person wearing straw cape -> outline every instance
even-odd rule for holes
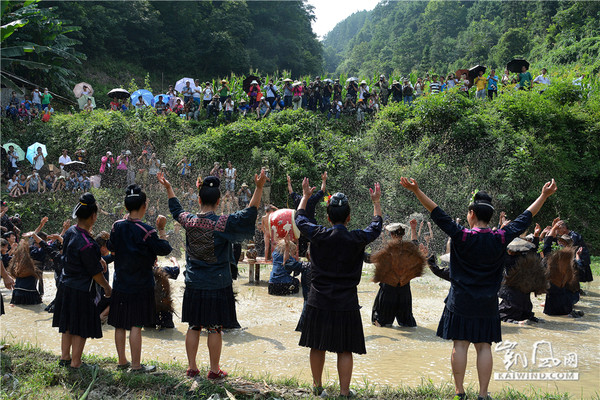
[[[464,384],[468,349],[473,342],[477,353],[477,368],[480,388],[478,399],[488,399],[488,387],[493,367],[491,343],[502,341],[500,320],[497,294],[501,284],[506,248],[510,242],[524,232],[547,199],[558,189],[553,179],[544,185],[538,198],[518,217],[502,228],[494,231],[488,226],[494,211],[491,197],[483,191],[477,192],[468,208],[467,219],[469,227],[459,225],[422,191],[415,180],[401,177],[402,186],[412,192],[425,208],[429,211],[434,222],[451,238],[450,267],[450,279],[451,285],[444,310],[438,326],[437,335],[445,339],[454,340],[451,361],[457,400],[466,398]]]

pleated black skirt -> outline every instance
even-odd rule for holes
[[[101,323],[96,305],[94,301],[97,292],[82,291],[68,287],[64,285],[60,285],[56,297],[52,325],[54,327],[58,327],[60,333],[68,333],[85,338],[101,338],[102,334]]]
[[[129,330],[133,327],[155,326],[157,322],[154,288],[149,288],[142,292],[136,293],[125,293],[113,290],[110,300],[110,309],[108,319],[108,324],[116,328]]]
[[[304,320],[302,323],[302,331],[299,344],[301,346],[338,353],[345,352],[350,352],[360,354],[366,354],[365,342],[361,316],[359,310],[345,311],[336,311],[319,309],[307,304],[304,310]]]
[[[235,303],[235,298],[232,286],[230,286],[220,289],[211,290],[195,289],[188,287],[185,288],[182,307],[182,321],[190,324],[190,326],[201,327],[221,326],[225,329],[236,329],[241,327],[237,319]]]
[[[20,305],[28,305],[41,304],[42,300],[41,296],[37,288],[37,277],[33,276],[31,276],[24,278],[15,278],[15,285],[12,293],[11,304]]]
[[[376,322],[381,326],[388,326],[393,324],[395,319],[400,326],[413,327],[417,325],[412,312],[412,296],[410,287],[410,283],[403,286],[391,286],[384,283],[380,283],[380,288],[375,299],[372,311],[372,323]]]
[[[491,317],[468,317],[451,311],[445,306],[437,331],[437,336],[451,340],[464,340],[473,343],[489,343],[502,341],[500,317],[497,310]]]

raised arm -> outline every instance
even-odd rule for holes
[[[437,204],[431,200],[428,196],[423,193],[420,189],[417,182],[413,179],[409,179],[401,176],[401,182],[402,186],[414,193],[417,198],[426,209],[431,213],[437,206]]]
[[[315,187],[310,187],[309,180],[306,176],[303,180],[302,185],[303,194],[302,198],[298,207],[298,210],[305,210],[307,205],[308,200],[312,195],[315,189]]]
[[[157,179],[160,184],[164,186],[167,192],[168,199],[175,198],[176,196],[171,185],[169,181],[165,178],[164,173],[160,172],[158,173],[157,174]]]
[[[382,213],[380,201],[381,196],[381,192],[380,185],[377,181],[374,186],[374,190],[370,188],[369,187],[370,196],[374,206],[374,211],[373,215],[376,216],[382,217]]]
[[[250,202],[247,207],[254,207],[258,208],[260,204],[261,199],[264,185],[267,179],[264,169],[261,169],[260,175],[255,174],[254,179],[256,188],[253,194]]]
[[[540,196],[526,209],[531,212],[532,216],[535,216],[539,211],[547,199],[549,197],[557,191],[557,186],[553,178],[551,181],[546,183],[543,187]]]
[[[320,190],[324,192],[326,191],[326,181],[328,176],[326,171],[321,175],[322,181],[322,182]]]
[[[293,193],[293,189],[291,183],[291,178],[288,174],[287,177],[287,183],[288,193],[291,194]]]
[[[412,219],[409,223],[410,224],[411,236],[411,241],[417,241],[419,236],[417,232],[416,225],[417,227],[417,221],[416,219]]]
[[[34,233],[37,234],[40,232],[48,221],[48,217],[46,216],[42,218],[39,225],[38,226],[35,230]]]

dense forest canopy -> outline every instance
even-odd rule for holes
[[[512,57],[521,56],[528,58],[532,63],[546,66],[580,64],[591,68],[592,73],[600,72],[600,2],[592,1],[569,2],[545,1],[532,2],[528,1],[395,1],[383,0],[373,11],[354,14],[337,25],[323,40],[326,72],[354,75],[371,75],[377,72],[389,74],[406,74],[412,72],[437,71],[443,73],[480,64],[502,68]]]
[[[163,74],[165,81],[173,81],[184,76],[206,79],[232,74],[246,74],[252,69],[267,73],[286,70],[294,76],[317,73],[322,69],[322,47],[310,25],[314,18],[312,7],[303,1],[143,1],[45,1],[30,5],[65,26],[72,25],[77,29],[69,29],[68,36],[74,52],[87,56],[87,61],[82,67],[71,61],[62,66],[76,72],[79,79],[105,81],[116,77],[127,83],[133,76],[142,76],[147,72],[155,76]],[[1,43],[3,48],[26,42],[34,42],[39,46],[48,41],[37,20],[20,28],[5,42]],[[55,80],[48,70],[42,71],[47,74],[30,72],[25,66],[19,66],[15,72],[21,73],[31,80],[66,92],[68,86],[74,83],[74,78],[68,83]],[[9,8],[19,9],[25,2],[11,1]],[[33,60],[35,55],[25,54],[26,58]]]
[[[152,2],[148,1],[101,2],[59,2],[55,4],[58,15],[81,25],[81,45],[90,59],[107,57],[129,61],[149,70],[160,69],[178,76],[184,74],[193,74],[205,78],[234,73],[245,73],[252,67],[268,73],[284,69],[296,74],[302,74],[319,70],[322,58],[321,46],[311,28],[313,16],[311,7],[301,1],[272,2],[268,1],[197,1],[193,2],[163,1]]]

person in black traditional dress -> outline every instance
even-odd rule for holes
[[[416,327],[417,325],[412,312],[412,296],[410,286],[410,282],[401,286],[392,286],[382,282],[375,298],[372,310],[372,323],[377,326],[382,327],[391,327],[395,319],[400,326],[409,327]],[[393,223],[386,226],[386,230],[390,233],[391,239],[401,241],[408,227],[400,223]],[[416,227],[417,221],[413,219],[410,223],[411,225],[411,240],[418,245]]]
[[[375,190],[369,189],[374,207],[374,215],[371,223],[366,229],[349,231],[346,227],[350,220],[350,209],[348,198],[342,193],[336,193],[330,199],[327,208],[328,219],[333,226],[328,228],[311,223],[306,214],[307,203],[316,188],[310,187],[308,178],[304,178],[302,186],[303,194],[295,219],[297,225],[302,234],[309,238],[312,264],[311,273],[311,285],[299,345],[310,348],[310,362],[314,387],[313,391],[317,395],[326,396],[322,384],[322,375],[327,351],[337,353],[337,366],[340,384],[341,397],[349,397],[354,394],[349,387],[352,375],[353,361],[353,353],[365,354],[366,350],[357,292],[361,277],[365,247],[380,235],[383,222],[380,201],[381,193],[379,184],[375,183]]]
[[[480,389],[478,399],[488,399],[488,387],[493,367],[491,343],[502,341],[497,294],[501,283],[504,257],[508,243],[525,231],[548,197],[557,190],[554,180],[545,184],[540,195],[521,215],[501,229],[493,231],[488,225],[494,211],[489,194],[481,191],[475,194],[473,203],[469,205],[467,217],[470,229],[459,225],[434,202],[421,191],[416,181],[402,177],[401,182],[402,186],[414,193],[417,198],[430,213],[433,220],[451,239],[450,266],[450,278],[451,286],[437,331],[437,335],[445,339],[454,340],[451,361],[455,385],[456,399],[466,398],[463,385],[466,368],[468,347],[473,343],[477,353],[477,366]]]
[[[310,222],[317,224],[315,216],[317,203],[318,204],[324,197],[326,189],[327,172],[324,172],[321,176],[321,188],[311,196],[308,201],[306,207],[306,215]],[[293,208],[297,209],[302,197],[301,195],[293,191],[290,175],[287,175],[287,180],[289,196],[293,203]],[[305,257],[308,246],[308,241],[305,236],[301,235],[299,239],[298,248],[298,253],[300,257]]]
[[[255,175],[256,189],[247,208],[229,215],[215,215],[220,202],[220,179],[214,176],[207,176],[199,186],[199,195],[200,213],[196,215],[185,211],[176,197],[171,185],[162,173],[157,174],[158,181],[165,187],[169,201],[169,208],[174,219],[180,223],[186,232],[186,258],[185,289],[182,305],[182,321],[189,324],[185,343],[188,362],[187,376],[194,379],[199,373],[196,361],[199,343],[200,331],[205,328],[208,332],[207,345],[209,353],[210,367],[207,378],[212,380],[226,377],[227,373],[220,368],[220,357],[222,349],[222,329],[240,328],[236,313],[230,264],[233,260],[232,242],[240,242],[253,236],[263,187],[267,179],[263,169],[260,175]]]
[[[165,256],[173,250],[166,238],[166,217],[159,215],[156,220],[157,230],[142,222],[147,206],[146,195],[137,184],[127,186],[124,204],[129,213],[126,219],[115,222],[112,228],[107,247],[114,255],[113,291],[108,319],[108,324],[115,327],[115,341],[118,357],[118,369],[130,368],[132,372],[155,372],[156,366],[141,364],[142,335],[141,330],[143,326],[156,325],[156,312],[153,268],[158,255]],[[125,352],[126,331],[130,329],[129,340],[131,355],[131,364],[127,359]]]
[[[572,241],[572,246],[578,248],[579,257],[576,263],[579,282],[589,282],[593,281],[593,274],[591,270],[591,259],[589,250],[581,234],[569,229],[565,221],[561,220],[558,224],[556,232],[558,236],[568,235]],[[581,289],[579,293],[584,294]]]
[[[78,368],[83,366],[81,359],[83,351],[87,338],[102,338],[101,324],[97,304],[100,299],[100,295],[95,289],[94,281],[98,283],[105,291],[105,297],[111,297],[112,288],[103,276],[106,266],[101,260],[100,248],[89,233],[97,219],[97,206],[94,196],[90,193],[85,193],[79,199],[78,203],[73,212],[73,218],[77,218],[77,224],[69,228],[66,232],[63,239],[63,269],[55,305],[52,326],[57,327],[62,335],[60,365]]]

